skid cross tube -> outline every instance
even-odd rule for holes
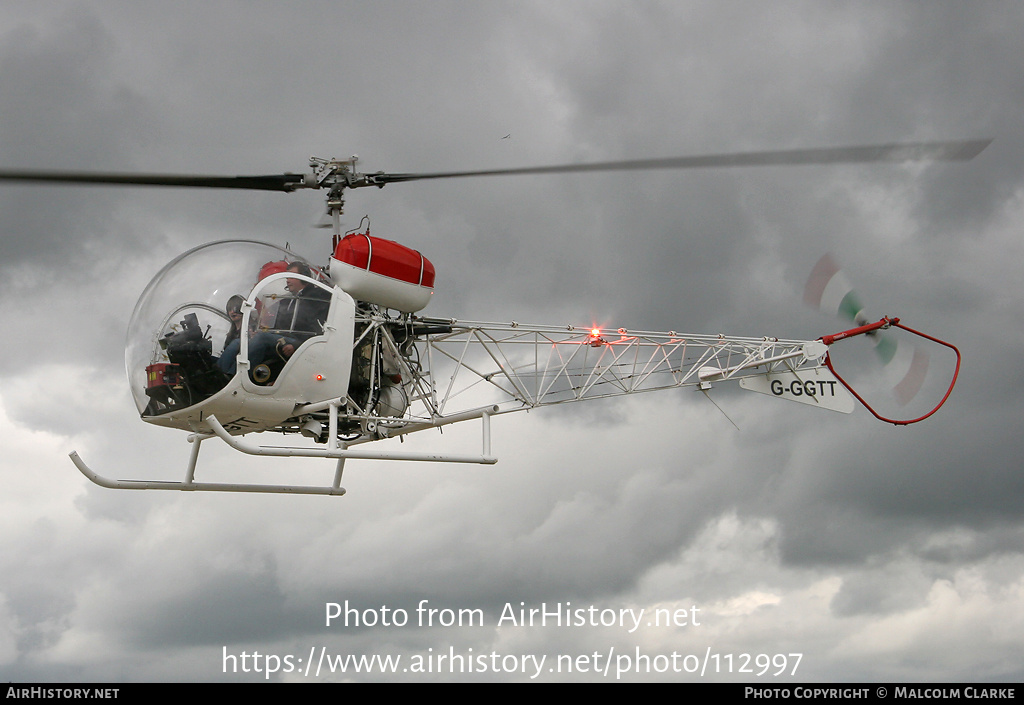
[[[475,418],[480,418],[482,422],[482,446],[481,453],[477,455],[454,455],[450,454],[382,451],[369,451],[351,450],[346,447],[315,448],[256,446],[231,435],[213,415],[207,417],[206,422],[217,436],[234,449],[246,454],[281,457],[309,457],[339,459],[388,460],[457,463],[494,465],[498,459],[491,455],[490,417],[494,412],[494,408],[489,407],[473,413]]]

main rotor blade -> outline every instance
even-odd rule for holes
[[[619,161],[505,169],[454,172],[381,174],[372,175],[373,185],[419,180],[500,175],[561,173],[626,170],[712,168],[725,167],[887,162],[898,163],[917,161],[966,161],[972,159],[990,144],[992,139],[906,143],[860,146],[769,151]]]
[[[300,174],[289,174],[258,176],[222,176],[80,172],[62,171],[6,170],[0,172],[0,181],[37,183],[41,182],[58,183],[190,187],[263,190],[289,192],[305,186],[305,177]]]
[[[932,161],[967,161],[980,153],[992,139],[958,141],[906,143],[898,144],[770,151],[664,158],[473,171],[424,173],[378,173],[372,174],[344,173],[343,188],[353,188],[421,180],[481,176],[586,172],[626,170],[670,169],[845,163]],[[315,176],[290,173],[276,175],[232,176],[74,172],[69,171],[0,170],[0,182],[55,183],[190,187],[257,190],[288,192],[303,188],[319,188],[329,186],[333,181],[319,182]]]

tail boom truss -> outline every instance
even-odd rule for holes
[[[690,386],[706,389],[715,381],[738,379],[747,376],[820,367],[827,348],[818,341],[808,341],[681,334],[673,331],[663,332],[587,329],[531,325],[464,322],[447,319],[426,319],[431,327],[450,326],[450,332],[427,337],[425,344],[432,385],[417,397],[426,404],[431,414],[444,415],[458,398],[482,388],[491,394],[502,412]]]

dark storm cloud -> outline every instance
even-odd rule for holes
[[[1024,52],[1016,38],[1018,8],[1011,3],[985,3],[985,12],[974,12],[971,7],[951,3],[932,7],[910,4],[899,5],[892,11],[892,21],[877,25],[880,48],[850,94],[851,106],[888,106],[889,112],[883,116],[898,130],[917,135],[955,132],[996,138],[996,144],[977,162],[979,167],[964,175],[938,170],[928,180],[920,210],[932,230],[941,223],[943,228],[960,230],[990,216],[1019,185],[1021,177],[1020,141],[1014,138],[1024,127],[1019,109],[1024,96],[1011,68],[1024,59]],[[903,26],[915,26],[914,41],[907,41]]]
[[[132,153],[159,131],[159,116],[152,103],[117,77],[118,40],[92,11],[84,9],[66,12],[42,30],[26,23],[6,28],[0,56],[0,161],[5,168],[110,170],[132,168]],[[107,190],[54,187],[36,188],[6,185],[0,197],[5,215],[4,237],[0,241],[0,255],[6,269],[15,262],[36,263],[61,259],[70,255],[89,258],[89,246],[113,236],[130,246],[132,237],[112,216],[119,197]]]
[[[218,678],[218,639],[273,648],[312,637],[358,649],[426,649],[442,637],[465,647],[593,648],[591,634],[481,631],[325,632],[318,624],[326,600],[414,608],[419,600],[498,611],[506,601],[583,600],[618,605],[700,600],[710,619],[705,633],[639,636],[673,649],[690,637],[747,650],[771,646],[780,631],[814,657],[816,678],[923,678],[945,665],[931,645],[964,636],[979,646],[955,677],[1016,673],[996,653],[1020,653],[1019,637],[984,641],[994,624],[1018,624],[1020,507],[1018,374],[1013,366],[1024,302],[1017,278],[1020,171],[1020,8],[1010,3],[658,3],[238,3],[84,3],[6,8],[0,46],[0,167],[123,169],[234,174],[302,171],[307,156],[362,156],[366,170],[435,171],[819,145],[994,136],[991,148],[968,165],[834,167],[501,178],[397,185],[349,193],[347,228],[370,212],[373,232],[422,249],[439,268],[431,315],[705,332],[812,338],[845,326],[799,304],[806,273],[826,250],[842,261],[876,315],[900,314],[964,348],[964,372],[948,406],[919,428],[885,428],[860,409],[850,418],[716,387],[711,393],[741,431],[695,391],[494,420],[501,463],[494,469],[349,464],[344,499],[121,494],[82,486],[65,455],[72,445],[110,476],[178,478],[188,452],[182,436],[139,424],[121,380],[123,331],[136,296],[165,262],[191,246],[223,237],[254,237],[322,258],[321,196],[16,186],[0,189],[3,267],[15,282],[0,295],[10,340],[0,372],[5,450],[0,462],[13,487],[2,521],[12,549],[0,562],[0,661],[18,677]],[[205,479],[332,473],[321,464],[239,459],[209,442],[199,468]],[[422,443],[480,442],[453,428]],[[901,637],[900,666],[889,668],[894,633]]]

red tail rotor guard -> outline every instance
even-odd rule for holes
[[[934,414],[947,400],[955,384],[960,369],[961,357],[960,350],[951,344],[913,329],[901,324],[899,318],[882,317],[879,321],[835,334],[823,336],[820,340],[827,346],[844,339],[855,336],[894,326],[913,334],[953,350],[957,359],[956,366],[949,386],[944,396],[932,410],[920,417],[907,420],[897,420],[884,417],[879,414],[870,406],[834,368],[829,355],[825,355],[825,364],[831,372],[856,399],[873,415],[881,421],[897,425],[909,425],[923,420]]]

